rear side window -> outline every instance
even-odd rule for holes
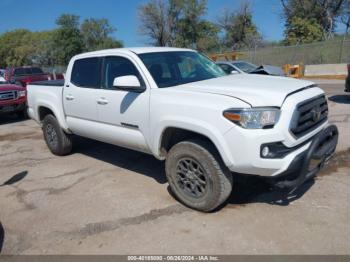
[[[31,67],[32,74],[43,74],[43,73],[42,69],[37,67],[33,67],[32,69]]]
[[[91,88],[100,88],[100,58],[94,57],[95,58],[90,58],[80,59],[75,61],[73,66],[71,78],[71,82],[75,85],[80,87]]]

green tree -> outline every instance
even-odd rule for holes
[[[167,28],[169,32],[169,45],[171,46],[175,46],[176,44],[176,38],[178,37],[179,25],[180,20],[182,19],[183,11],[184,0],[168,0],[168,8],[167,13],[168,15],[166,20],[168,24]]]
[[[206,12],[206,0],[186,0],[178,3],[183,6],[181,6],[182,12],[182,17],[178,20],[178,24],[177,35],[175,42],[177,46],[183,47],[187,47],[196,48],[197,42],[201,35],[206,34],[205,30],[211,29],[210,22],[202,19],[202,17]]]
[[[206,12],[206,0],[153,0],[148,3],[140,7],[139,11],[140,27],[140,32],[148,37],[153,45],[158,46],[171,46],[195,48],[202,51],[206,51],[211,49],[219,43],[218,36],[219,28],[214,24],[202,18]]]
[[[110,35],[116,31],[114,27],[110,25],[107,19],[97,19],[92,18],[84,20],[81,25],[80,29],[83,40],[84,46],[85,51],[91,51],[110,48],[117,48],[123,46],[121,42],[113,39]]]
[[[53,31],[52,40],[52,47],[54,51],[52,55],[55,63],[59,65],[65,65],[70,61],[71,57],[82,52],[84,48],[82,37],[79,28],[79,16],[68,14],[62,14],[56,21],[57,26],[58,24],[58,29]]]
[[[249,1],[243,1],[239,9],[234,11],[225,10],[224,14],[220,17],[218,22],[220,26],[224,31],[224,35],[223,42],[225,47],[232,49],[237,49],[245,47],[255,47],[261,42],[262,38],[253,20],[251,8],[251,5]]]
[[[146,36],[151,40],[151,44],[157,46],[166,46],[171,45],[171,38],[170,33],[171,29],[169,29],[175,25],[170,23],[172,17],[170,17],[170,12],[168,4],[162,0],[153,0],[148,3],[139,7],[139,15],[140,25],[139,29],[140,33]]]
[[[32,32],[33,44],[33,45],[35,49],[31,55],[30,53],[29,60],[34,64],[35,64],[47,66],[52,66],[54,65],[53,56],[53,41],[52,37],[53,33],[52,31],[44,31],[40,32]]]
[[[5,33],[0,37],[0,59],[2,67],[24,65],[32,63],[31,59],[31,55],[36,51],[35,40],[32,33],[28,30],[22,29],[18,29],[13,31]]]
[[[198,29],[200,33],[197,37],[196,42],[196,49],[202,52],[215,52],[217,51],[220,44],[220,40],[218,34],[220,31],[219,27],[214,24],[214,23],[207,21],[203,21],[197,25]]]
[[[286,28],[285,35],[285,44],[290,45],[303,44],[307,43],[311,43],[315,41],[321,41],[323,37],[323,32],[322,27],[318,24],[316,20],[312,19],[308,19],[296,17],[293,17],[290,22],[289,26]]]
[[[281,0],[283,7],[284,16],[286,21],[285,25],[286,27],[286,32],[288,32],[290,27],[295,27],[295,17],[308,21],[314,26],[317,24],[321,27],[323,34],[323,38],[326,39],[332,36],[336,26],[335,22],[337,18],[340,14],[344,7],[344,5],[350,0]]]
[[[0,35],[0,68],[11,66],[30,65],[35,64],[45,66],[66,65],[72,56],[81,52],[107,48],[112,48],[121,47],[122,43],[116,40],[110,36],[115,30],[106,19],[86,19],[80,27],[78,16],[67,14],[63,14],[55,21],[59,28],[49,31],[33,32],[23,29],[14,30]]]

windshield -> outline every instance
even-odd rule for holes
[[[1,71],[0,74],[0,84],[6,84],[7,82],[3,76],[1,75]]]
[[[246,62],[240,61],[238,62],[233,62],[233,65],[237,67],[241,70],[245,72],[245,73],[249,73],[253,71],[257,68],[257,66],[253,64]]]
[[[199,81],[220,77],[226,75],[222,69],[209,59],[203,55],[196,52],[186,51],[178,51],[174,52],[161,52],[140,54],[139,56],[151,74],[157,85],[161,88],[169,87]]]

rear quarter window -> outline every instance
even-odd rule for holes
[[[91,88],[100,88],[100,58],[95,57],[93,58],[89,58],[79,59],[75,61],[73,66],[71,78],[71,82],[75,85],[80,87]]]

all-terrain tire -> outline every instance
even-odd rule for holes
[[[57,120],[53,115],[49,114],[44,118],[43,123],[43,127],[42,127],[46,143],[51,152],[55,155],[62,156],[68,155],[72,150],[72,141],[71,136],[70,136],[63,131],[59,124]]]
[[[210,143],[203,140],[196,139],[181,142],[172,147],[169,152],[166,161],[166,175],[171,189],[177,199],[188,207],[201,211],[208,212],[212,211],[224,202],[231,194],[233,183],[232,174],[224,164],[214,146]],[[188,178],[183,176],[184,171],[183,167],[187,165],[188,166],[194,165],[195,166],[188,169],[193,170],[202,170],[197,174],[202,174],[200,181],[202,183],[206,182],[205,190],[200,190],[193,185],[193,184],[198,185],[197,176],[194,176],[192,171],[185,171],[190,173]],[[191,196],[196,191],[200,191],[199,196]],[[192,186],[188,186],[188,179],[192,180]],[[181,177],[179,176],[179,172],[181,173]],[[192,190],[193,186],[196,190]],[[190,165],[187,163],[193,163],[194,163]]]

